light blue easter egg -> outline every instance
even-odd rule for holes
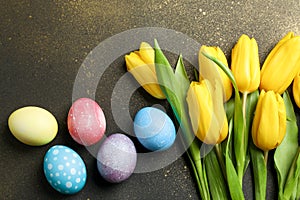
[[[74,194],[80,191],[85,186],[87,176],[86,171],[86,167],[82,159],[75,151],[70,148],[66,146],[60,145],[55,145],[48,150],[44,157],[44,161],[43,166],[45,175],[47,180],[52,187],[59,192],[65,194]]]
[[[137,138],[142,145],[146,148],[152,151],[158,151],[165,150],[172,146],[174,142],[176,137],[176,133],[174,124],[170,118],[166,113],[159,109],[152,107],[145,107],[138,111],[134,119],[134,132]]]

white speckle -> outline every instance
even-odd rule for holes
[[[53,160],[55,161],[59,158],[56,157],[54,157]]]
[[[64,166],[62,165],[58,165],[58,169],[61,170],[65,169],[64,168]]]
[[[72,183],[68,181],[67,183],[66,181],[66,186],[67,188],[71,188],[72,187]]]
[[[73,167],[70,171],[71,174],[74,175],[76,174],[76,169],[74,168]]]
[[[67,167],[71,165],[70,164],[68,161],[66,164]]]
[[[70,180],[71,180],[71,176],[68,176],[67,179]]]
[[[59,152],[60,151],[56,149],[53,151],[53,155],[57,155]]]
[[[84,174],[86,173],[86,172],[84,168],[82,170],[83,175]]]
[[[63,176],[66,176],[68,174],[64,173],[63,172]]]
[[[50,162],[47,167],[49,171],[50,170],[54,167],[53,166]]]
[[[79,183],[81,181],[80,178],[76,178],[76,183]]]
[[[206,15],[206,12],[201,13],[204,15]]]
[[[202,10],[203,9],[199,8],[199,12],[202,12]]]
[[[58,179],[57,184],[59,184],[60,186],[61,183]]]
[[[77,186],[73,187],[75,188],[75,190],[79,187]]]
[[[53,177],[53,175],[54,174],[50,173],[50,177]]]
[[[69,149],[65,149],[65,152],[69,153],[71,151]]]
[[[78,171],[78,175],[81,175],[81,171]]]
[[[73,153],[73,157],[76,158],[77,158],[77,154]]]
[[[67,160],[68,159],[67,156],[63,156],[65,157],[62,159]]]
[[[56,171],[55,176],[58,177],[59,175],[58,171],[57,173]]]
[[[48,158],[46,158],[45,161],[46,163],[48,160]]]

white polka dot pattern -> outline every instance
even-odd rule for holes
[[[44,173],[47,180],[54,189],[61,193],[66,194],[73,194],[79,192],[84,186],[86,182],[86,168],[84,163],[80,156],[74,151],[68,147],[61,145],[55,145],[48,150],[44,158]]]

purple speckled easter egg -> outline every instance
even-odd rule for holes
[[[123,134],[117,133],[109,136],[105,140],[101,145],[97,157],[97,164],[98,170],[102,177],[109,182],[114,183],[118,183],[128,179],[133,172],[135,168],[137,160],[137,155],[136,150],[134,144],[129,137]]]
[[[87,98],[80,98],[74,102],[69,111],[67,120],[68,128],[69,132],[71,136],[76,142],[85,146],[89,146],[94,144],[101,140],[105,132],[106,128],[106,120],[103,112],[100,106],[94,100]]]

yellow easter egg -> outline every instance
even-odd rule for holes
[[[8,122],[8,126],[11,132],[14,136],[16,138],[23,143],[28,145],[35,146],[39,146],[44,145],[52,141],[55,137],[58,131],[58,125],[57,121],[53,115],[48,111],[42,108],[34,106],[28,106],[15,110],[9,117]]]

